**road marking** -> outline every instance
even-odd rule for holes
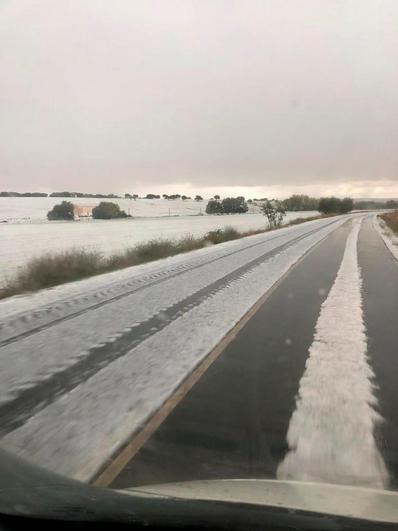
[[[362,281],[357,256],[357,243],[361,221],[355,221],[347,241],[344,256],[335,281],[327,298],[322,305],[304,374],[301,379],[295,410],[290,421],[287,438],[289,450],[277,471],[277,479],[289,479],[369,486],[381,488],[388,484],[388,473],[382,457],[378,450],[374,436],[375,426],[383,420],[375,409],[377,401],[373,393],[374,374],[367,361],[367,341],[362,309]]]

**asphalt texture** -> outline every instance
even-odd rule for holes
[[[294,407],[300,379],[303,374],[321,305],[327,296],[339,269],[351,224],[347,223],[330,235],[305,256],[274,290],[255,314],[160,426],[154,434],[132,459],[110,486],[114,488],[124,488],[141,485],[190,480],[240,478],[274,478],[277,466],[287,451],[286,437],[288,426]]]

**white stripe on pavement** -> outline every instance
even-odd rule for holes
[[[357,243],[361,221],[355,221],[352,230],[348,237],[344,256],[335,281],[326,300],[322,305],[304,374],[300,382],[296,408],[291,418],[287,437],[289,450],[277,471],[277,478],[384,487],[388,484],[388,474],[382,457],[378,451],[374,436],[375,427],[382,419],[375,409],[377,402],[373,392],[373,372],[367,361],[367,341],[362,309],[362,282],[357,257]]]

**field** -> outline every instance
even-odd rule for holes
[[[205,212],[207,201],[197,202],[193,200],[155,200],[139,199],[135,201],[127,199],[107,199],[85,198],[12,198],[0,198],[0,221],[6,221],[10,223],[23,223],[47,221],[46,217],[47,213],[56,204],[64,200],[73,202],[74,204],[90,206],[96,206],[101,201],[109,201],[117,203],[122,210],[134,217],[163,217],[187,215],[197,215]],[[252,206],[251,211],[258,212],[258,208]]]
[[[18,268],[34,256],[76,248],[81,248],[100,251],[107,255],[127,248],[135,244],[162,237],[175,238],[189,234],[200,236],[211,230],[231,226],[242,231],[264,228],[267,224],[264,216],[258,213],[219,216],[197,215],[205,208],[206,202],[198,203],[192,201],[136,200],[138,201],[118,200],[122,208],[128,209],[128,204],[140,211],[141,217],[107,221],[97,220],[90,220],[71,222],[47,222],[45,218],[47,211],[60,199],[44,198],[0,198],[0,219],[8,218],[9,222],[0,224],[0,284],[8,277],[12,277]],[[292,212],[287,214],[285,222],[301,217],[309,217],[318,213],[310,212]],[[173,215],[164,215],[168,208],[173,209]],[[80,200],[81,204],[89,204],[89,200]],[[97,204],[98,200],[93,199],[91,204]]]

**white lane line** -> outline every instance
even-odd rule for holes
[[[375,427],[382,419],[375,409],[377,402],[373,392],[374,374],[367,361],[367,341],[362,309],[362,283],[357,256],[357,243],[361,221],[354,221],[354,226],[348,237],[344,256],[335,281],[326,300],[322,305],[304,374],[300,382],[296,408],[290,420],[287,438],[289,450],[277,471],[277,479],[291,479],[377,487],[385,487],[388,482],[388,473],[382,457],[378,451],[374,436]]]

